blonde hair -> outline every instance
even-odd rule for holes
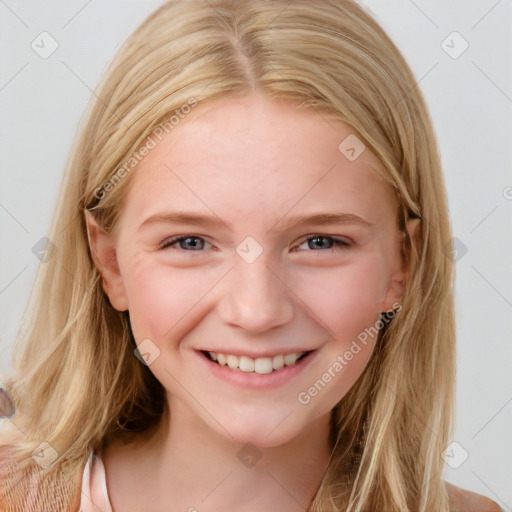
[[[310,512],[449,511],[448,497],[442,477],[442,452],[450,440],[452,424],[455,337],[453,295],[453,261],[444,254],[451,235],[445,191],[437,146],[426,104],[402,55],[369,13],[352,0],[236,0],[176,0],[165,3],[136,29],[115,57],[91,103],[67,166],[49,236],[57,249],[55,255],[40,267],[15,352],[16,376],[8,384],[21,403],[18,418],[2,421],[2,511],[70,510],[78,506],[81,474],[89,451],[109,443],[114,437],[134,435],[155,428],[167,407],[162,385],[136,357],[127,314],[114,310],[102,288],[100,276],[91,258],[83,210],[89,210],[107,230],[114,230],[130,180],[128,163],[159,128],[174,129],[169,120],[195,101],[194,112],[230,95],[259,93],[273,99],[286,100],[333,115],[347,123],[381,163],[384,177],[396,192],[400,206],[397,221],[403,231],[407,218],[420,218],[420,234],[414,247],[406,236],[403,250],[411,269],[400,312],[380,333],[377,345],[363,374],[332,411],[332,456],[324,478],[310,506]],[[30,454],[44,440],[57,451],[59,458],[47,469],[39,468]]]

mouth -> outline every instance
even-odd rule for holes
[[[220,366],[228,367],[233,370],[249,374],[252,373],[262,375],[270,374],[277,372],[285,367],[292,367],[310,355],[314,350],[299,352],[283,354],[279,354],[271,357],[252,358],[247,356],[238,356],[231,354],[227,354],[210,351],[201,351],[204,356],[212,362]]]

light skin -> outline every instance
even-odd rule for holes
[[[362,374],[376,341],[371,336],[356,355],[307,404],[299,403],[298,394],[307,390],[346,352],[361,332],[377,324],[381,313],[397,307],[409,274],[399,252],[403,239],[397,225],[397,202],[390,187],[381,178],[375,156],[367,149],[353,162],[337,148],[352,131],[345,123],[296,106],[252,95],[224,100],[202,111],[197,111],[165,137],[134,170],[115,235],[106,234],[88,215],[91,248],[111,304],[120,311],[129,311],[133,334],[137,344],[148,338],[161,353],[148,367],[166,389],[171,415],[163,421],[158,435],[129,446],[113,445],[103,453],[110,496],[115,512],[177,510],[207,512],[303,511],[309,505],[326,471],[330,453],[328,438],[331,410]],[[311,350],[310,360],[300,373],[273,389],[247,389],[223,381],[205,367],[200,350],[251,355]],[[154,219],[164,212],[190,212],[214,218],[216,225],[171,223],[168,218]],[[335,222],[287,226],[291,219],[320,213],[345,214]],[[246,467],[236,454],[249,442],[261,457],[253,467]],[[253,252],[255,245],[240,245],[250,236],[263,252],[250,264],[236,250],[239,246]],[[160,245],[177,235],[190,237],[163,250]],[[418,223],[410,220],[406,227],[414,244]]]

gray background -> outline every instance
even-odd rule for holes
[[[510,370],[512,363],[512,270],[509,258],[512,252],[512,118],[511,55],[512,1],[508,0],[451,1],[437,0],[366,0],[362,3],[371,9],[408,59],[428,102],[439,139],[448,190],[453,229],[458,245],[457,278],[458,350],[457,417],[454,442],[446,452],[446,480],[492,497],[507,511],[512,511],[511,459],[512,393]],[[98,79],[122,41],[161,1],[126,0],[122,1],[74,0],[45,2],[0,0],[0,154],[1,176],[0,201],[0,373],[8,373],[15,334],[39,261],[31,250],[46,233],[65,162],[81,116]],[[45,30],[59,43],[55,52],[44,60],[30,45]],[[51,48],[49,38],[44,48]]]

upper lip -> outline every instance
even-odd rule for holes
[[[200,351],[205,352],[213,352],[217,354],[219,353],[227,355],[234,355],[238,357],[248,357],[252,359],[265,358],[271,358],[280,355],[285,355],[295,353],[301,353],[310,352],[315,349],[284,349],[281,351],[277,351],[275,350],[256,353],[246,352],[241,352],[240,350],[210,349],[199,349]]]

